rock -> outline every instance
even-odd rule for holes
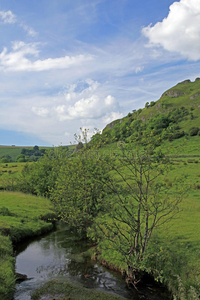
[[[18,273],[16,273],[16,283],[20,283],[27,280],[30,280],[32,278],[28,278],[27,275]]]
[[[179,97],[184,95],[184,93],[180,91],[176,90],[171,90],[164,92],[165,93],[161,96],[168,96],[172,98],[174,98]]]
[[[192,80],[189,79],[185,80],[179,83],[180,84],[184,84],[191,83],[191,81]]]

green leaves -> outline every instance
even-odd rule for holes
[[[60,169],[56,183],[52,191],[51,199],[60,218],[70,225],[70,227],[79,232],[86,233],[88,226],[90,226],[98,213],[104,210],[104,198],[106,193],[104,183],[108,176],[107,171],[107,167],[97,155],[96,157],[96,152],[88,151],[84,151],[79,153],[69,159],[65,160]]]

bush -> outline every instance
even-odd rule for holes
[[[194,136],[198,135],[199,131],[200,131],[199,127],[193,127],[189,129],[189,134],[190,136]]]

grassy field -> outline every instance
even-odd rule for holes
[[[1,191],[0,194],[0,299],[11,299],[15,284],[15,260],[13,256],[13,244],[18,242],[24,238],[39,235],[52,229],[52,223],[50,221],[54,216],[50,202],[46,199],[41,197],[36,197],[15,192],[9,192]]]
[[[17,157],[17,156],[21,154],[22,149],[27,149],[32,150],[33,148],[33,146],[28,147],[26,146],[6,146],[0,145],[0,159],[3,156],[9,155],[12,159],[12,162],[15,162]],[[54,147],[39,147],[40,150],[43,149],[47,150],[52,148]],[[73,145],[69,145],[68,148],[71,149],[75,148],[75,146]]]
[[[166,224],[158,230],[156,234],[163,247],[160,255],[164,258],[160,266],[164,273],[167,279],[167,283],[173,290],[176,277],[176,275],[180,276],[186,290],[190,290],[190,285],[198,289],[200,281],[200,158],[191,159],[191,158],[173,159],[174,166],[168,175],[168,182],[169,186],[178,178],[182,178],[182,185],[185,192],[180,208],[180,212],[175,219],[168,224]]]
[[[20,174],[26,163],[0,163],[0,189],[13,190],[15,189],[15,185],[17,184],[17,180]],[[31,164],[30,161],[29,164]]]
[[[0,157],[7,155],[8,155],[13,158],[11,159],[14,161],[15,161],[17,157],[17,156],[21,154],[22,147],[10,146],[0,146]]]

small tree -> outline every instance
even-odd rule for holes
[[[112,176],[108,178],[104,183],[112,194],[109,198],[107,206],[107,214],[101,218],[97,218],[94,229],[95,233],[91,230],[90,235],[98,233],[100,246],[106,250],[107,247],[113,249],[116,253],[121,261],[126,264],[130,278],[132,275],[133,281],[137,279],[137,275],[145,256],[147,247],[155,228],[172,219],[179,211],[178,207],[181,200],[181,194],[177,192],[176,196],[173,195],[175,191],[172,186],[173,194],[168,188],[163,177],[166,170],[167,172],[167,162],[164,156],[158,153],[154,153],[151,148],[143,151],[139,150],[134,152],[129,150],[122,143],[121,148],[121,152],[105,159],[110,168]]]

